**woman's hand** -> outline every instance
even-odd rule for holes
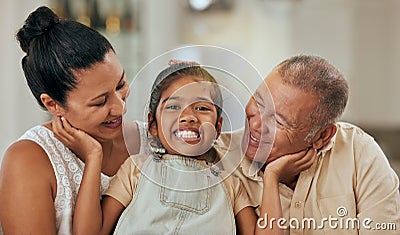
[[[317,150],[310,148],[296,153],[285,155],[273,161],[266,166],[264,173],[264,179],[267,177],[272,177],[279,181],[288,185],[293,182],[294,179],[303,171],[311,167],[316,157]]]
[[[63,117],[54,117],[52,120],[52,128],[55,135],[62,143],[73,151],[79,158],[85,162],[94,158],[102,160],[103,153],[101,144],[91,136],[85,132],[74,127]]]

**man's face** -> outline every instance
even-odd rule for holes
[[[246,107],[246,118],[245,129],[242,141],[242,149],[247,157],[253,160],[264,163],[272,148],[275,134],[275,110],[272,98],[264,81],[257,89],[249,101]]]
[[[310,113],[314,108],[318,100],[316,96],[305,92],[291,86],[283,83],[278,71],[274,69],[265,80],[268,90],[263,83],[256,91],[246,107],[246,113],[248,126],[246,128],[243,140],[242,145],[249,145],[245,151],[246,156],[251,159],[262,162],[268,157],[266,164],[284,155],[297,152],[311,147],[311,143],[304,141],[309,132],[311,124],[308,118]],[[271,130],[275,130],[275,137],[273,141],[272,149],[264,144],[264,146],[256,143],[262,143],[264,138],[269,140],[271,135]],[[266,106],[271,106],[271,103],[263,104],[267,99],[271,96],[275,106],[275,116],[273,113],[273,108]],[[269,151],[271,149],[269,156],[266,156]],[[269,136],[268,138],[263,136]]]

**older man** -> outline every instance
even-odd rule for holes
[[[263,167],[281,156],[312,148],[317,150],[316,159],[310,168],[298,174],[287,175],[279,185],[280,199],[284,218],[270,218],[266,215],[259,215],[265,219],[261,225],[278,226],[285,229],[285,233],[298,234],[400,234],[400,209],[399,180],[382,151],[374,139],[359,128],[348,123],[338,122],[345,108],[348,97],[348,86],[341,73],[323,58],[314,56],[299,55],[288,59],[279,64],[265,79],[266,87],[264,83],[258,88],[246,107],[247,125],[244,133],[234,133],[230,135],[222,135],[218,145],[239,144],[242,135],[242,148],[246,156],[235,173],[241,178],[251,198],[260,205],[262,197],[263,177]],[[272,115],[271,109],[268,104],[270,94],[274,102],[276,115]],[[262,162],[259,171],[252,171],[255,162]],[[237,154],[236,148],[227,154]],[[271,137],[275,131],[275,138],[272,142]]]

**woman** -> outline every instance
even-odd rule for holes
[[[0,174],[0,199],[1,203],[0,218],[4,234],[72,234],[72,219],[76,198],[83,174],[86,156],[80,153],[89,152],[73,145],[73,137],[63,130],[65,126],[72,126],[81,131],[82,141],[86,141],[85,135],[88,134],[98,141],[94,144],[101,145],[103,158],[101,168],[101,192],[107,188],[110,179],[129,155],[145,151],[138,146],[148,146],[142,142],[146,140],[145,135],[140,139],[141,131],[144,127],[135,123],[124,123],[124,127],[129,126],[129,132],[133,138],[129,153],[125,145],[122,127],[123,122],[122,117],[125,111],[125,101],[129,93],[129,87],[126,76],[111,44],[98,32],[80,23],[69,20],[62,20],[47,7],[40,7],[29,15],[24,24],[16,35],[21,47],[26,54],[22,60],[22,65],[28,85],[40,106],[48,111],[53,117],[53,121],[31,128],[17,141],[10,146],[5,153]],[[82,144],[83,148],[98,149],[87,140],[87,144]]]

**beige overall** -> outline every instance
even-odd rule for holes
[[[216,168],[210,168],[202,161],[185,157],[169,155],[162,158],[150,156],[146,161],[142,169],[142,174],[139,179],[138,185],[133,199],[121,216],[119,220],[114,234],[216,234],[220,235],[224,234],[231,235],[236,233],[235,223],[232,206],[224,185]]]

